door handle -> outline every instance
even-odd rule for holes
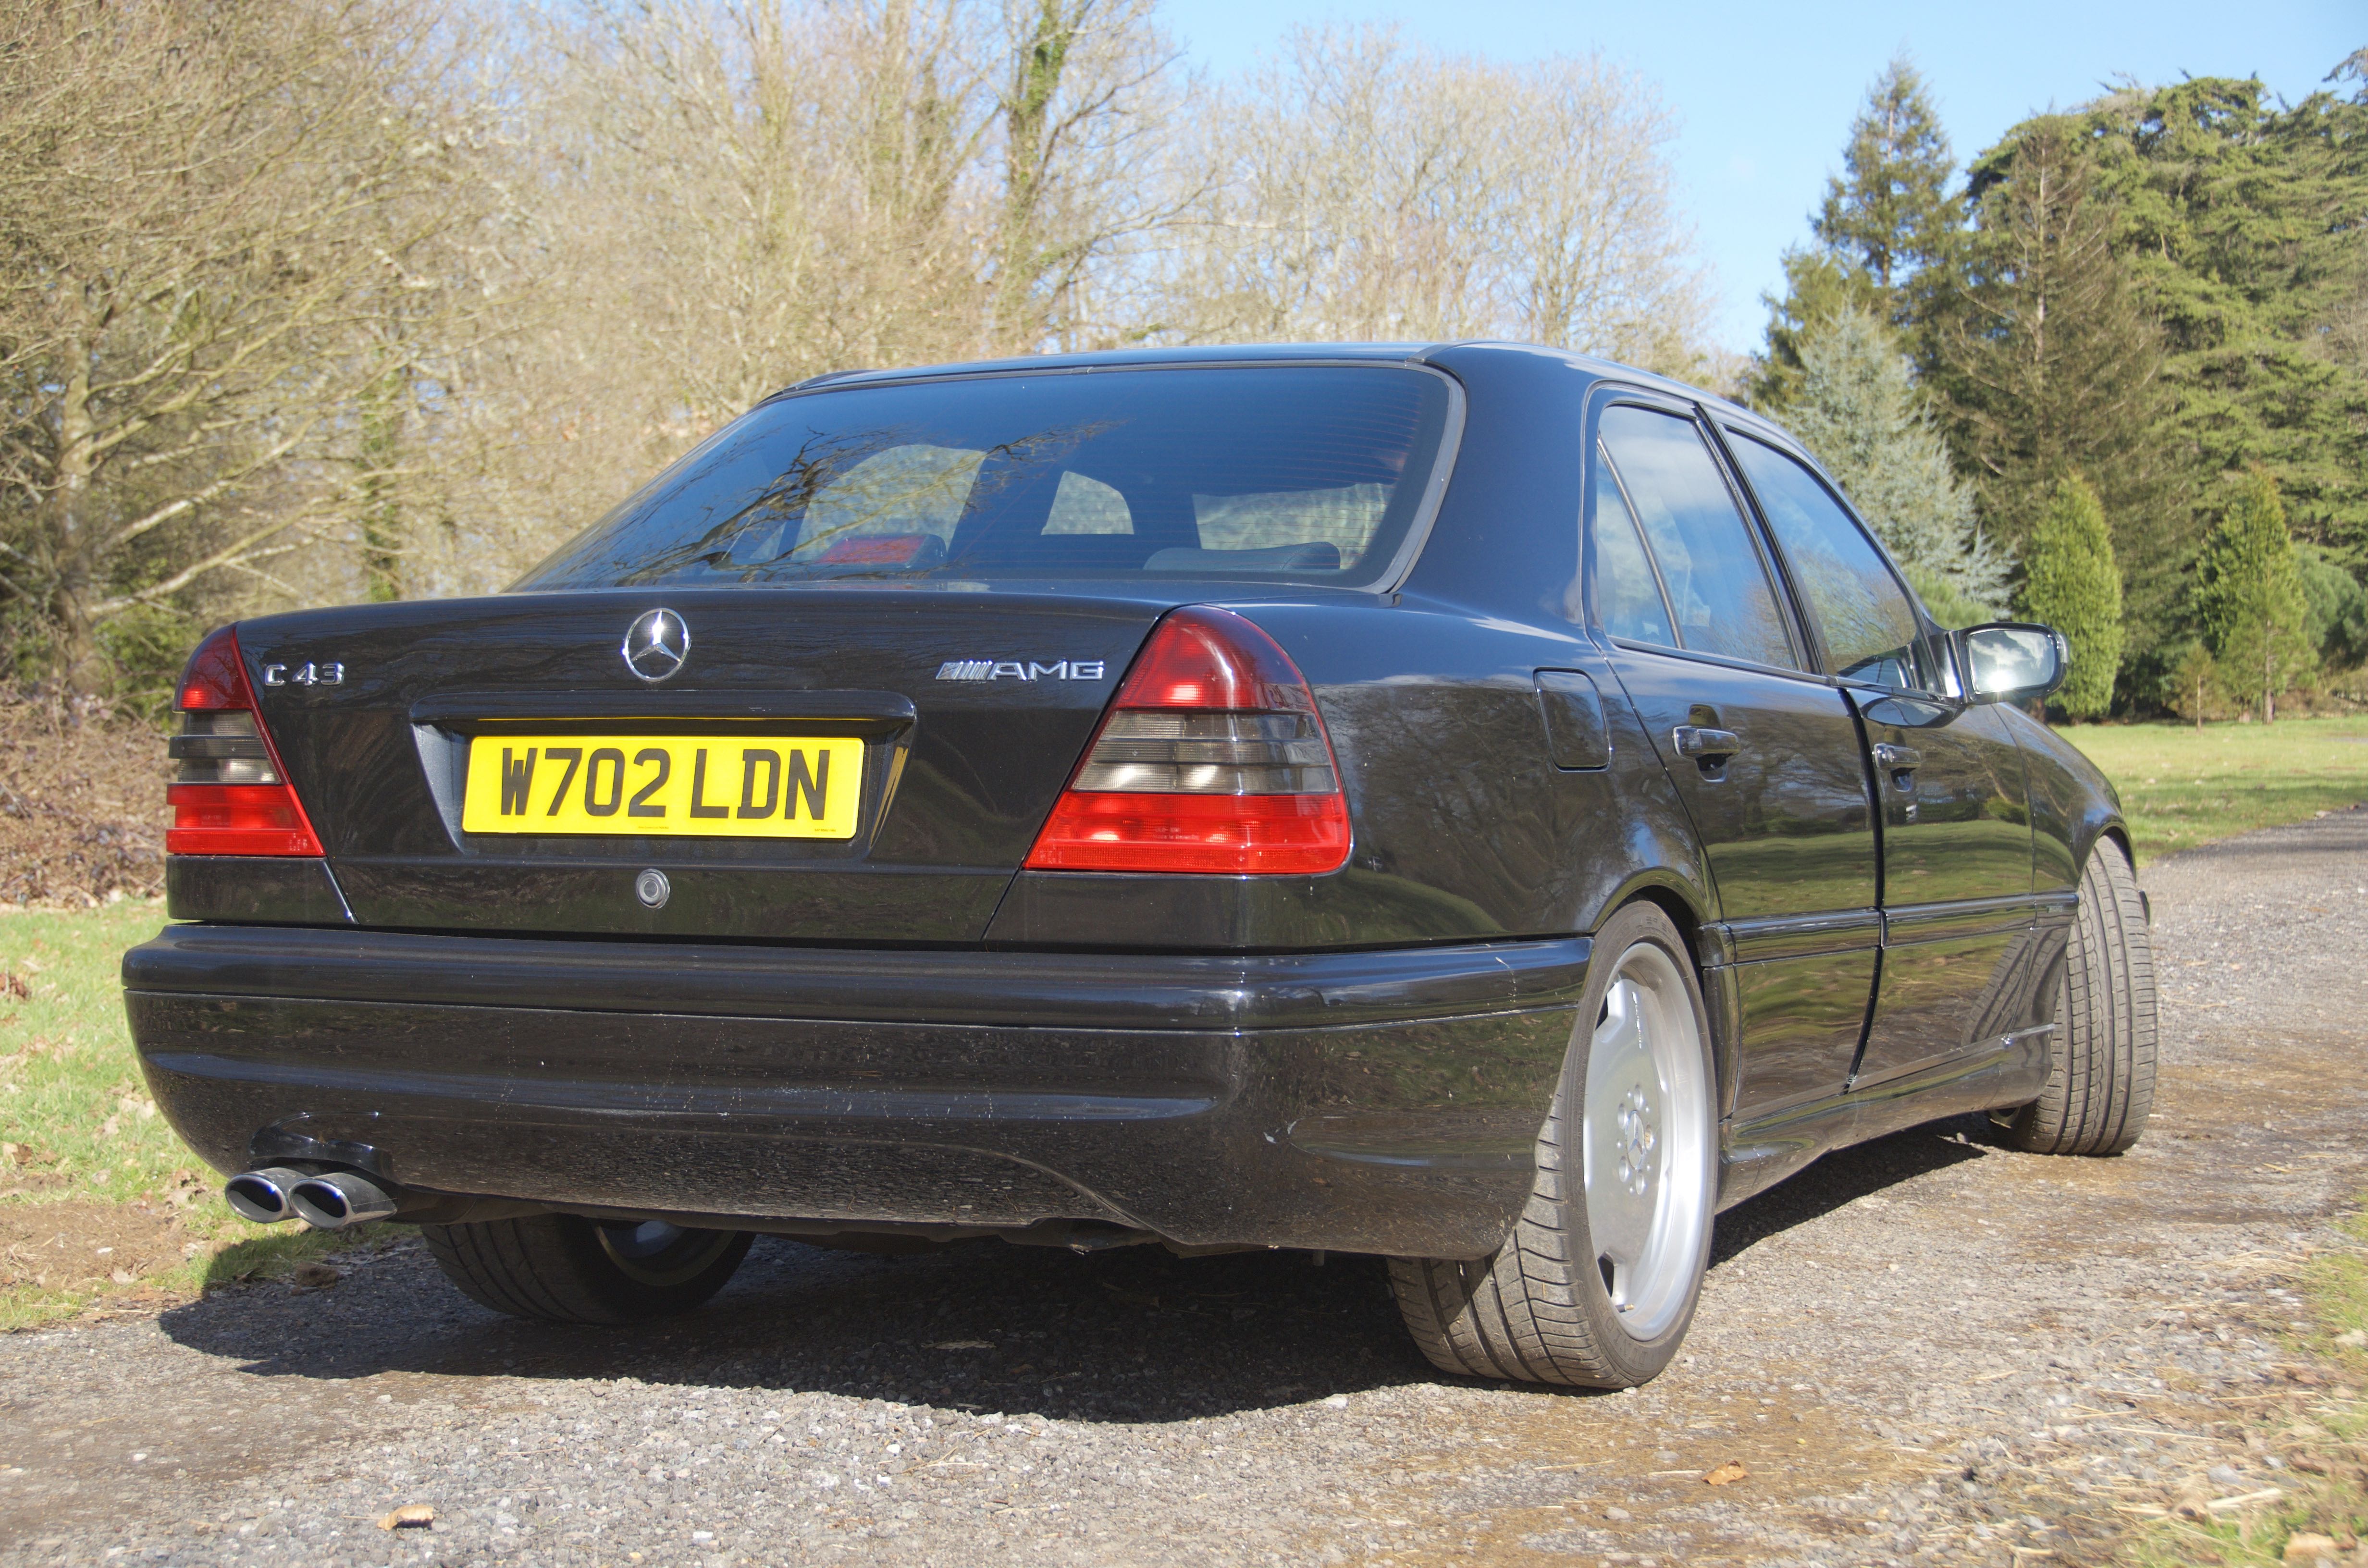
[[[1873,755],[1878,769],[1888,774],[1895,787],[1902,790],[1911,790],[1914,786],[1913,775],[1921,763],[1920,753],[1912,747],[1888,743],[1878,743],[1873,746]]]
[[[1732,756],[1742,749],[1742,739],[1733,731],[1688,725],[1675,727],[1672,732],[1673,744],[1679,756],[1698,758]]]

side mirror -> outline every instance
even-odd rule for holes
[[[1994,623],[1970,628],[1957,633],[1975,702],[2006,701],[2023,702],[2043,698],[2059,687],[2069,672],[2069,647],[2060,633],[2045,626],[2024,623]]]

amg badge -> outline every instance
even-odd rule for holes
[[[1026,681],[1046,679],[1099,681],[1105,678],[1106,661],[1061,661],[1045,663],[978,659],[948,661],[941,665],[934,677],[939,680],[989,681],[1007,678]]]

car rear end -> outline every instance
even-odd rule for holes
[[[1395,601],[1453,465],[1464,395],[1453,378],[1400,357],[1343,361],[1006,370],[847,381],[776,399],[725,429],[501,597],[276,615],[216,631],[184,678],[167,884],[176,925],[126,957],[127,1007],[158,1103],[256,1217],[462,1222],[536,1211],[820,1236],[995,1234],[1074,1245],[1158,1238],[1180,1248],[1290,1245],[1444,1257],[1488,1253],[1519,1207],[1587,960],[1586,940],[1491,908],[1486,876],[1456,871],[1432,749],[1538,722],[1527,685],[1425,706],[1425,641],[1477,634]]]

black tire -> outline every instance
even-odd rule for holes
[[[2007,1139],[2015,1148],[2050,1154],[2108,1155],[2122,1153],[2138,1142],[2149,1116],[2156,1081],[2157,1038],[2156,983],[2146,916],[2127,854],[2112,839],[2100,839],[2083,870],[2078,912],[2071,933],[2050,1046],[2051,1070],[2043,1096],[2015,1112],[2006,1125]]]
[[[427,1244],[448,1278],[473,1301],[513,1316],[564,1323],[610,1325],[640,1322],[690,1311],[707,1301],[733,1277],[754,1239],[748,1232],[654,1229],[627,1222],[603,1224],[574,1216],[550,1214],[478,1223],[421,1226]]]
[[[1716,1076],[1708,1017],[1688,949],[1669,918],[1651,903],[1635,903],[1620,910],[1597,934],[1591,967],[1557,1091],[1537,1143],[1535,1186],[1511,1237],[1494,1256],[1477,1260],[1394,1258],[1389,1262],[1394,1290],[1407,1329],[1430,1362],[1448,1373],[1581,1387],[1621,1388],[1641,1385],[1661,1372],[1676,1354],[1695,1311],[1707,1258],[1716,1182]],[[1580,1127],[1590,1047],[1622,957],[1639,942],[1657,945],[1673,960],[1691,1009],[1708,1090],[1702,1110],[1708,1184],[1681,1302],[1672,1322],[1648,1340],[1623,1329],[1588,1229]]]

